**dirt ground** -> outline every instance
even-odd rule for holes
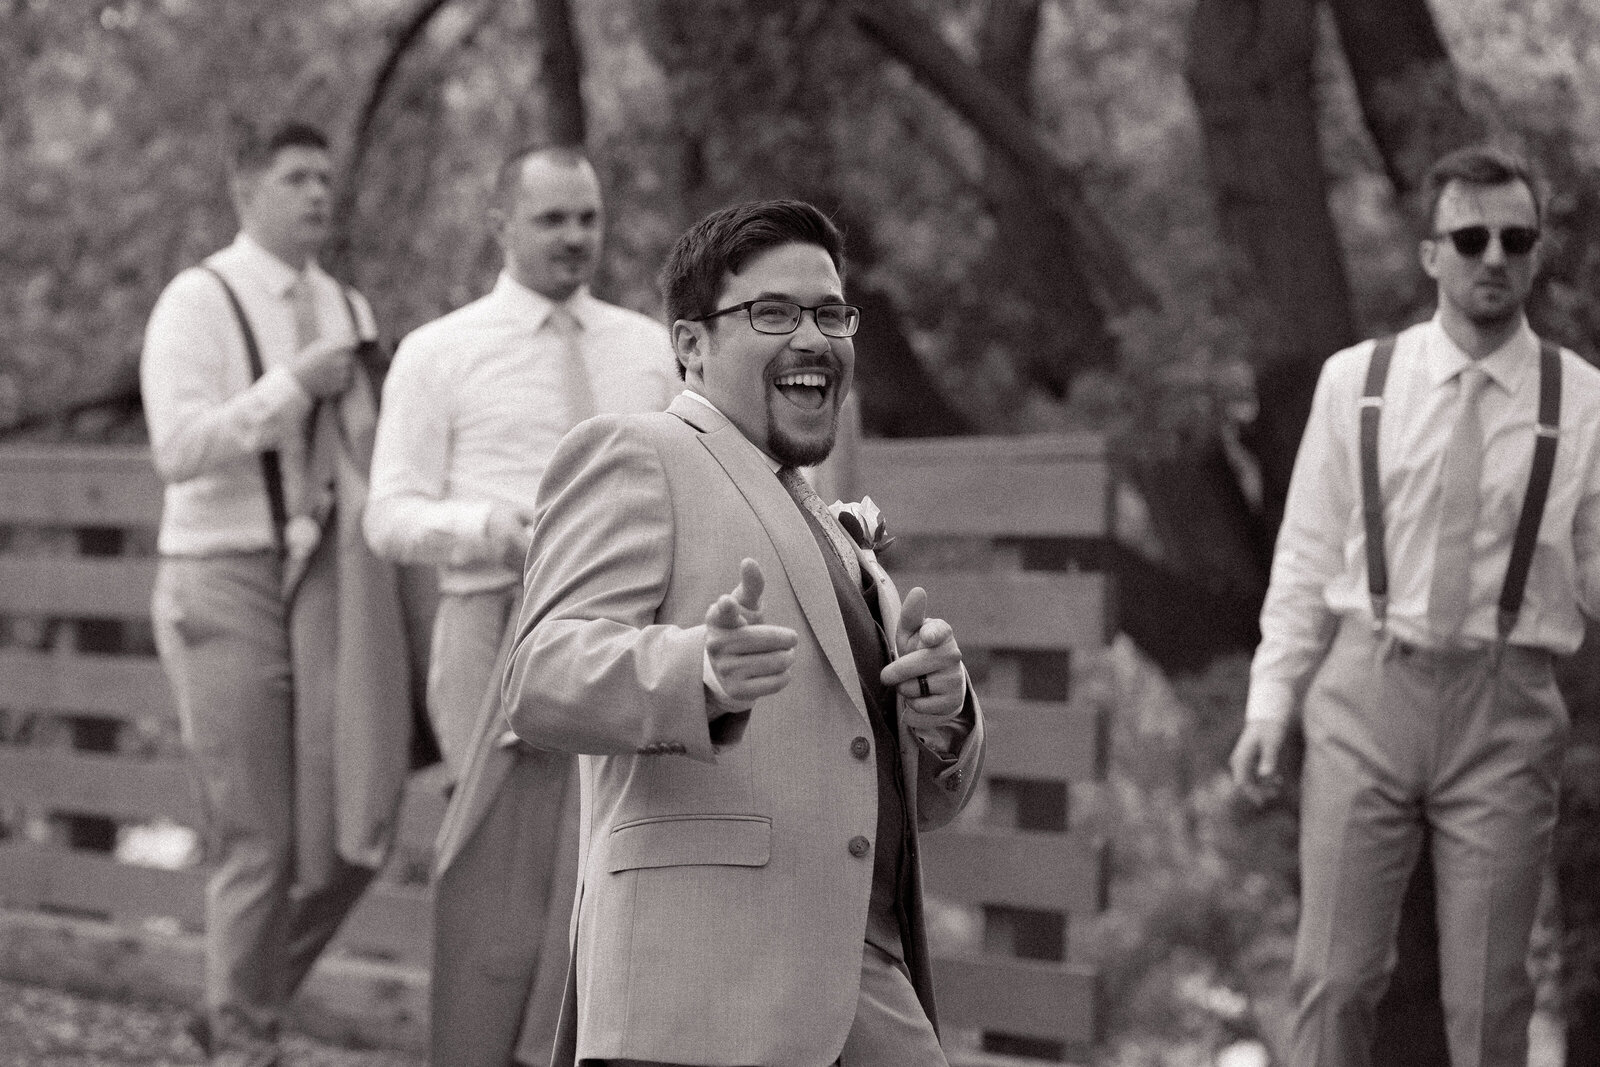
[[[182,1031],[188,1014],[182,1009],[131,1002],[103,1000],[0,981],[0,1067],[186,1067],[203,1064],[203,1057]],[[426,1067],[425,1057],[392,1052],[342,1048],[292,1034],[285,1043],[284,1067]]]

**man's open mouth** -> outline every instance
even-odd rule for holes
[[[827,401],[830,381],[830,375],[821,371],[798,371],[778,375],[774,380],[774,385],[781,394],[794,405],[804,410],[815,411],[821,409]]]

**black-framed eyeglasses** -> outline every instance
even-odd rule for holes
[[[1540,231],[1537,227],[1509,226],[1495,230],[1483,225],[1473,225],[1435,234],[1435,239],[1448,238],[1458,254],[1470,258],[1477,258],[1486,252],[1492,234],[1498,234],[1501,247],[1507,256],[1523,256],[1531,252],[1539,240]]]
[[[840,303],[828,303],[808,307],[791,301],[774,299],[757,299],[714,311],[688,321],[702,321],[746,310],[751,327],[758,332],[773,335],[789,334],[798,329],[804,312],[811,311],[819,331],[828,337],[845,338],[855,335],[860,323],[860,310],[857,306]]]

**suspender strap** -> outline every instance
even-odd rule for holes
[[[1535,444],[1527,491],[1517,525],[1497,614],[1497,635],[1499,643],[1504,644],[1515,625],[1519,614],[1550,484],[1559,434],[1559,419],[1561,400],[1561,350],[1551,342],[1540,341],[1540,386]]]
[[[1377,340],[1372,351],[1360,405],[1360,467],[1369,592],[1375,628],[1381,630],[1385,624],[1389,590],[1385,543],[1385,529],[1378,463],[1378,439],[1384,389],[1396,341],[1392,335]]]
[[[1528,486],[1515,533],[1497,612],[1497,643],[1503,647],[1518,619],[1550,485],[1559,434],[1562,368],[1559,347],[1541,340],[1539,400],[1535,444]],[[1385,622],[1388,597],[1388,576],[1385,551],[1383,509],[1378,470],[1378,433],[1384,387],[1396,340],[1392,335],[1375,342],[1364,387],[1360,411],[1360,464],[1367,551],[1369,593],[1376,627],[1381,628]]]
[[[288,516],[280,456],[276,450],[265,450],[258,455],[269,506],[275,544],[280,554],[287,554],[285,530],[288,522]],[[203,268],[213,275],[221,286],[233,311],[243,338],[253,381],[258,380],[264,373],[259,347],[247,317],[235,291],[222,274],[211,266],[202,264]]]

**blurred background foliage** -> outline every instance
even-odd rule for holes
[[[1279,1027],[1294,894],[1292,817],[1240,814],[1220,776],[1237,724],[1272,534],[1316,368],[1335,349],[1426,316],[1432,295],[1416,265],[1417,181],[1441,149],[1486,134],[1526,148],[1555,179],[1547,270],[1534,313],[1538,328],[1592,358],[1600,344],[1600,7],[1587,0],[216,0],[0,0],[0,432],[15,438],[139,439],[136,362],[146,315],[165,282],[234,235],[223,164],[237,127],[306,118],[334,134],[345,181],[329,266],[369,295],[389,340],[487,290],[500,260],[483,222],[492,171],[512,148],[549,137],[583,140],[601,172],[610,220],[599,295],[656,314],[655,270],[675,234],[706,210],[742,198],[793,194],[822,203],[848,232],[851,296],[869,311],[858,347],[866,429],[884,435],[1089,429],[1107,433],[1127,485],[1125,545],[1117,553],[1125,631],[1179,682],[1152,700],[1117,700],[1119,757],[1095,814],[1118,844],[1114,906],[1088,939],[1107,976],[1113,1059],[1157,1063],[1157,1046],[1214,1047]],[[1160,675],[1120,644],[1101,666],[1125,689]],[[1570,689],[1600,692],[1589,670]]]

